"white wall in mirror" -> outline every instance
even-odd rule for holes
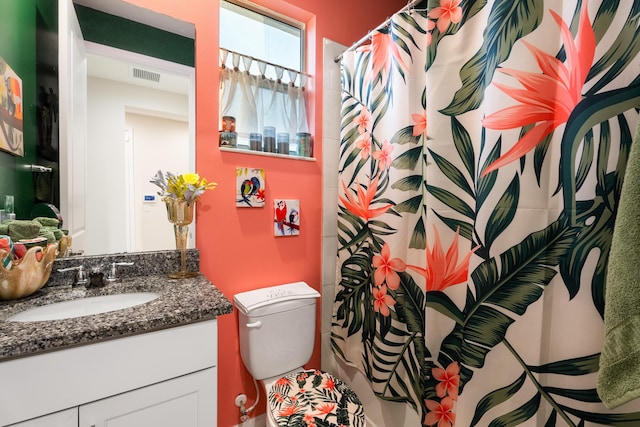
[[[176,248],[173,226],[167,219],[166,209],[165,205],[156,194],[158,187],[148,181],[156,173],[159,165],[164,165],[175,173],[187,172],[190,168],[188,128],[188,120],[176,120],[150,115],[126,112],[127,140],[125,144],[131,150],[133,186],[126,185],[128,189],[132,188],[133,192],[131,201],[129,223],[132,227],[129,234],[131,240],[130,251],[146,251]],[[155,201],[145,200],[155,195]],[[193,230],[190,230],[191,239],[193,239]]]
[[[195,89],[193,68],[88,43],[87,116],[87,179],[85,244],[82,248],[74,246],[74,250],[83,250],[85,255],[150,250],[175,249],[175,241],[172,227],[166,218],[164,204],[158,199],[154,202],[143,202],[144,195],[156,195],[158,188],[148,182],[158,169],[181,173],[195,170],[195,152],[194,98]],[[131,77],[134,68],[161,75],[161,84]],[[195,224],[191,224],[188,247],[194,247]]]

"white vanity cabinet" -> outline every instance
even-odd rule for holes
[[[216,427],[217,418],[217,320],[213,319],[136,335],[0,362],[0,426],[25,427],[130,427],[152,426],[157,427]]]
[[[210,385],[216,383],[216,372],[214,367],[199,372],[129,392],[81,406],[79,410],[79,427],[139,427],[143,426],[164,427],[195,427],[214,426],[216,422],[216,415],[215,408],[216,396],[215,389]]]

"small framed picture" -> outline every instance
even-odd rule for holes
[[[300,234],[300,204],[298,200],[274,199],[274,234],[276,237],[291,236],[295,236]]]
[[[256,207],[260,208],[265,206],[265,174],[264,169],[236,167],[236,207],[245,207],[252,208]]]

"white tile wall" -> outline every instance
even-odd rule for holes
[[[324,86],[323,91],[323,196],[323,236],[322,259],[322,298],[321,367],[326,371],[336,373],[336,361],[330,348],[330,332],[335,290],[335,275],[337,251],[338,175],[338,162],[339,152],[341,107],[340,92],[341,88],[340,73],[340,64],[334,62],[334,58],[344,51],[347,47],[326,39],[324,40],[323,65]]]

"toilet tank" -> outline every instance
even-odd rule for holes
[[[260,380],[280,375],[303,366],[310,359],[314,345],[316,309],[316,299],[321,295],[304,282],[298,282],[253,290],[235,295],[234,302],[239,312],[239,337],[241,356],[246,367],[256,380]]]

